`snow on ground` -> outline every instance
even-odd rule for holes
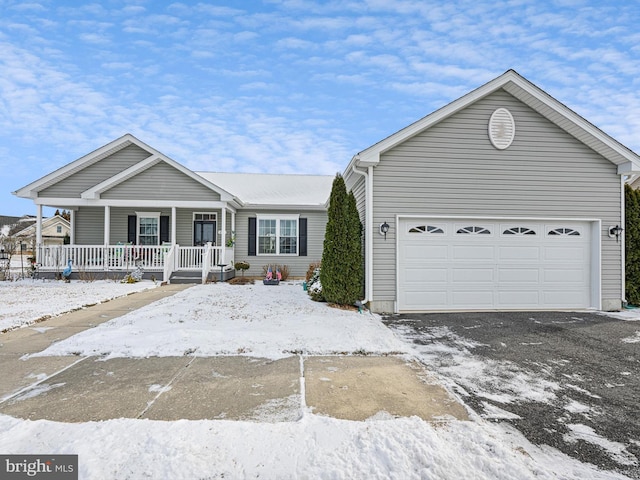
[[[299,285],[266,286],[260,283],[246,286],[218,283],[195,286],[143,308],[54,344],[39,355],[102,355],[113,357],[181,356],[188,352],[200,356],[238,354],[268,358],[283,358],[295,353],[315,355],[341,353],[407,353],[407,346],[382,324],[377,316],[329,307],[325,304],[311,301]]]
[[[516,430],[488,422],[471,413],[472,421],[451,421],[434,426],[416,417],[396,419],[382,413],[364,422],[343,421],[313,414],[302,402],[302,419],[285,422],[182,421],[170,422],[126,419],[70,424],[46,421],[27,421],[0,415],[0,453],[40,453],[79,454],[80,479],[196,478],[339,479],[563,479],[622,479],[626,477],[583,464],[547,446],[533,446]],[[377,315],[339,310],[309,300],[299,284],[274,287],[218,284],[197,286],[106,323],[51,346],[46,355],[80,350],[85,353],[105,353],[112,356],[182,355],[185,350],[197,348],[196,356],[235,353],[278,358],[293,351],[309,354],[408,351],[409,346],[384,327]],[[47,297],[30,298],[15,291],[15,297],[47,305]],[[105,294],[118,287],[114,284],[102,286]],[[539,395],[545,395],[550,386],[541,385]],[[589,432],[575,428],[576,437]],[[472,372],[483,373],[471,365]]]
[[[66,283],[62,281],[22,279],[15,281],[0,281],[0,332],[6,330],[32,324],[44,318],[61,314],[143,290],[157,287],[154,282],[149,281],[127,284],[107,280],[91,282],[73,281]]]
[[[640,321],[640,308],[631,308],[618,311],[606,312],[602,312],[603,315],[609,316],[627,321]]]

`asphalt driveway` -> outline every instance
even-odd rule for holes
[[[634,479],[640,479],[640,322],[620,320],[596,313],[576,312],[492,312],[475,313],[408,314],[388,316],[383,320],[397,334],[414,345],[419,355],[431,370],[437,371],[475,412],[488,420],[507,423],[518,429],[534,444],[551,446],[574,458],[622,473]]]

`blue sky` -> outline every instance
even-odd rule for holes
[[[640,150],[640,3],[635,1],[569,0],[447,0],[341,0],[317,2],[294,0],[177,2],[104,0],[96,3],[61,0],[27,1],[0,0],[0,215],[36,214],[34,204],[9,193],[129,132],[189,168],[208,171],[334,174],[343,170],[353,155],[512,68],[637,153]]]

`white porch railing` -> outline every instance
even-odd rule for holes
[[[225,258],[229,253],[229,248],[210,245],[194,247],[182,247],[178,245],[147,246],[131,245],[111,245],[107,246],[87,245],[64,245],[60,246],[38,246],[36,260],[40,265],[40,271],[47,272],[53,271],[58,272],[63,270],[71,259],[73,271],[131,271],[139,266],[146,271],[163,271],[163,281],[167,281],[174,271],[181,270],[202,271],[204,281],[210,272],[220,264],[223,258],[225,263],[231,264],[233,257],[231,252],[231,259]]]

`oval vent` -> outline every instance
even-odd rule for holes
[[[494,111],[489,120],[489,138],[494,147],[501,150],[507,148],[512,144],[515,134],[515,124],[512,114],[505,108],[499,108]]]

